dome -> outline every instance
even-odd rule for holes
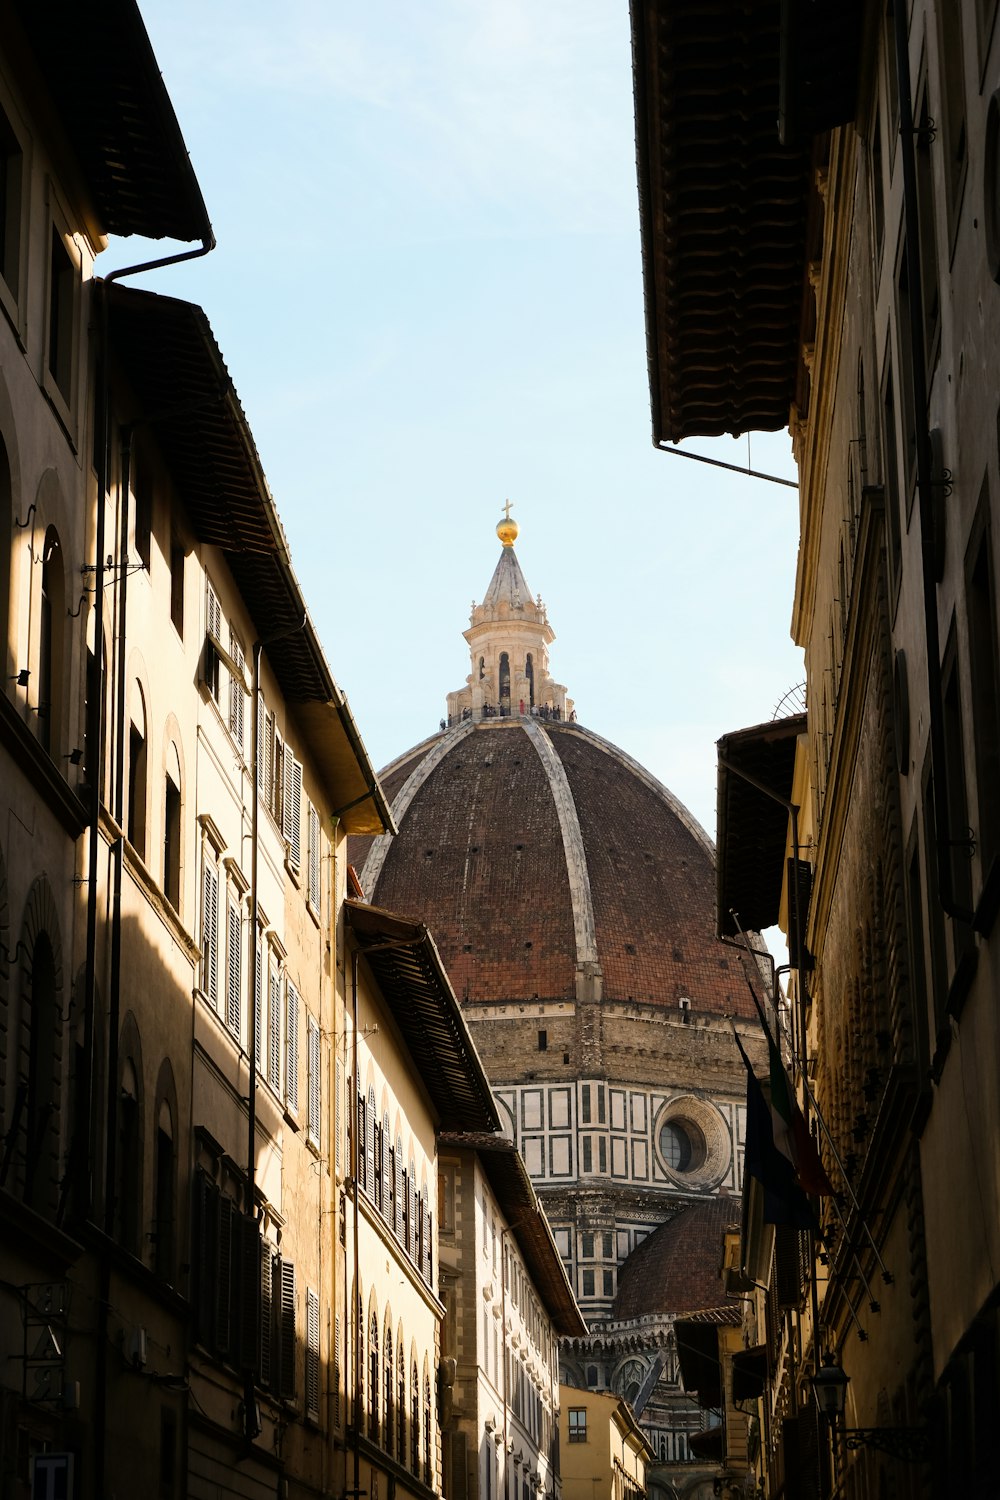
[[[636,1247],[621,1268],[612,1317],[623,1321],[650,1314],[687,1314],[721,1305],[726,1300],[720,1274],[724,1232],[740,1228],[740,1199],[719,1196],[682,1209]]]
[[[597,989],[592,998],[722,1015],[752,1013],[739,965],[715,939],[713,847],[705,833],[672,794],[628,755],[579,723],[518,713],[459,720],[397,760],[381,774],[399,829],[398,836],[353,843],[351,853],[367,900],[425,922],[433,933],[459,999],[472,1002],[571,1001]]]

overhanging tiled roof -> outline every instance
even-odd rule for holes
[[[777,923],[783,881],[789,817],[786,803],[790,802],[797,739],[806,731],[806,714],[802,713],[722,736],[718,743],[717,830],[717,929],[720,936],[737,937],[737,927],[730,912],[735,911],[744,931],[761,931]]]
[[[851,116],[854,105],[859,0],[826,9],[835,18],[816,22],[817,7],[758,0],[631,0],[638,175],[653,443],[784,427],[794,394],[802,309],[811,133]],[[779,137],[779,113],[789,127],[797,127],[796,144],[784,145]]]
[[[135,0],[92,0],[84,5],[75,0],[15,0],[16,10],[38,69],[69,143],[80,163],[105,234],[211,241],[211,225],[174,111]]]
[[[376,833],[393,826],[390,812],[346,702],[330,671],[292,569],[288,547],[242,407],[204,312],[197,305],[115,284],[104,284],[111,354],[125,376],[137,406],[129,415],[153,434],[189,514],[198,542],[220,548],[245,603],[286,702],[296,705],[296,717],[320,769],[332,786],[349,833]]]
[[[496,1131],[500,1122],[490,1085],[433,940],[425,926],[350,898],[344,902],[345,921],[366,958],[439,1117],[440,1128],[457,1131]]]
[[[441,1145],[472,1149],[478,1153],[485,1173],[521,1251],[535,1286],[560,1337],[578,1337],[587,1335],[587,1325],[576,1302],[546,1216],[539,1202],[522,1157],[513,1142],[508,1137],[478,1133],[441,1132]]]

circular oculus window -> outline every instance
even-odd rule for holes
[[[717,1107],[702,1099],[689,1095],[674,1100],[661,1111],[656,1127],[655,1142],[661,1164],[670,1177],[684,1181],[686,1185],[702,1188],[714,1186],[723,1178],[731,1162],[732,1146],[729,1129]]]

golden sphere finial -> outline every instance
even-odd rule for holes
[[[511,503],[508,499],[505,503],[504,516],[497,525],[496,533],[505,548],[512,547],[519,533],[518,523],[510,516]]]

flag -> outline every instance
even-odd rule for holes
[[[777,1046],[768,1035],[770,1108],[774,1146],[792,1164],[798,1184],[806,1193],[816,1196],[831,1196],[834,1191],[798,1104],[781,1060]]]
[[[736,1042],[747,1069],[747,1095],[744,1168],[747,1174],[760,1183],[763,1194],[763,1219],[765,1223],[817,1230],[817,1221],[805,1193],[797,1180],[793,1164],[775,1145],[771,1113],[761,1085],[754,1072],[738,1036],[734,1033]]]

